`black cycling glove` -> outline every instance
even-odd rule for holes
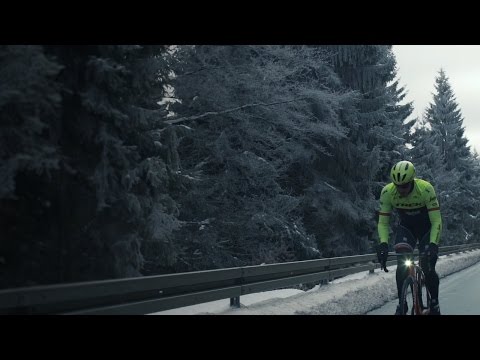
[[[434,243],[430,243],[430,244],[426,246],[426,252],[427,256],[432,257],[437,257],[438,255],[438,245]]]
[[[386,263],[388,256],[388,244],[383,242],[383,243],[378,244],[377,249],[377,254],[378,260],[381,265],[381,269],[384,269],[386,273],[388,271],[386,267]]]

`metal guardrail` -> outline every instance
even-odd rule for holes
[[[373,272],[379,266],[376,254],[361,255],[262,265],[143,277],[28,287],[0,290],[0,314],[65,314],[132,315],[145,314],[217,300],[230,298],[231,306],[240,306],[239,296],[243,295],[270,290],[306,283],[322,283],[350,274],[365,271]],[[448,246],[439,248],[439,255],[480,248],[480,243],[475,244]],[[391,260],[386,265],[395,265],[397,260]]]

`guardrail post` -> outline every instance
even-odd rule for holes
[[[230,306],[233,307],[240,308],[240,296],[235,297],[231,298],[230,299]]]
[[[230,300],[230,307],[240,308],[240,296],[235,296],[237,297],[231,297]],[[245,269],[241,268],[241,277],[235,281],[237,285],[238,284],[242,284],[245,282],[244,275],[244,270]]]
[[[320,284],[321,286],[326,285],[328,285],[330,278],[330,276],[326,276],[328,277],[325,279],[320,280]],[[330,266],[328,265],[324,267],[324,272],[330,271]]]

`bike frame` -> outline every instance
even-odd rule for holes
[[[395,253],[389,253],[388,256],[401,256],[406,261],[402,264],[398,264],[398,266],[407,266],[408,272],[406,277],[403,282],[402,288],[399,301],[403,312],[406,316],[406,311],[404,308],[405,301],[408,297],[409,286],[411,287],[412,295],[412,315],[428,315],[430,311],[429,307],[430,305],[431,296],[426,285],[426,281],[425,274],[420,265],[420,259],[424,257],[425,253],[419,253],[419,260],[416,264],[414,257],[414,246],[407,242],[399,242],[394,245]],[[413,238],[412,234],[408,229],[404,228],[406,231],[406,235]],[[381,267],[387,272],[386,261]],[[427,303],[423,306],[423,299]],[[423,263],[428,265],[428,261]],[[425,300],[424,295],[423,290],[425,290]],[[398,260],[397,263],[401,263]]]
[[[408,266],[408,275],[414,279],[413,284],[413,294],[414,310],[416,315],[427,315],[430,311],[428,306],[424,308],[422,303],[422,299],[419,299],[420,290],[422,292],[421,286],[424,285],[427,293],[427,304],[430,297],[429,292],[425,285],[425,275],[422,269],[419,264],[414,262],[413,255],[412,253],[412,257],[409,257],[409,261],[412,263]]]
[[[408,274],[404,281],[404,288],[408,278],[411,278],[413,305],[414,315],[428,315],[430,311],[429,307],[430,299],[430,294],[428,289],[425,283],[425,275],[419,263],[415,262],[413,253],[395,253],[390,255],[399,256],[405,259],[405,263],[401,265],[407,266],[408,270]],[[422,298],[419,297],[422,288],[425,288],[426,294],[426,303],[424,307],[423,303]],[[419,254],[419,257],[424,256],[424,254]],[[402,292],[402,298],[403,296],[403,290]]]

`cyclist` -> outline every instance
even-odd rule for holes
[[[440,315],[440,309],[438,300],[439,288],[439,277],[435,270],[435,266],[438,258],[438,247],[442,225],[439,203],[433,186],[427,181],[416,178],[414,165],[408,161],[400,161],[392,167],[390,174],[392,182],[382,188],[380,199],[380,207],[378,225],[379,243],[377,247],[378,259],[384,269],[388,254],[389,225],[392,208],[396,208],[400,219],[399,226],[396,230],[395,243],[408,242],[414,249],[418,240],[419,252],[425,252],[428,256],[420,260],[420,264],[425,273],[426,279],[426,285],[431,295],[430,315]],[[397,266],[396,279],[399,301],[403,283],[408,274],[407,269],[403,264],[402,260],[399,256]],[[395,314],[400,316],[400,303]]]

